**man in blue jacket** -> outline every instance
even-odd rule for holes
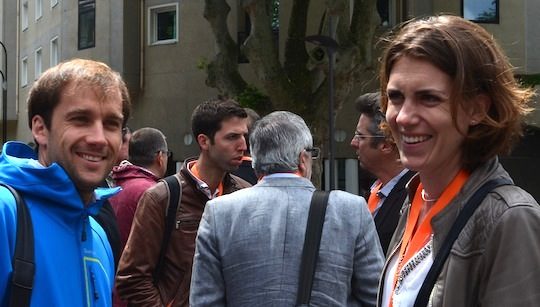
[[[113,255],[105,233],[91,216],[96,214],[105,200],[116,193],[119,189],[96,189],[110,171],[116,159],[121,143],[121,131],[129,116],[130,108],[129,96],[126,87],[119,74],[113,71],[105,64],[88,60],[75,59],[50,68],[36,81],[30,91],[28,101],[28,116],[29,124],[37,149],[33,149],[20,142],[8,142],[4,144],[0,161],[0,180],[16,189],[24,199],[29,209],[34,231],[35,265],[34,285],[31,295],[30,306],[111,306],[114,272]],[[7,306],[11,299],[12,258],[14,253],[17,221],[14,197],[3,186],[0,190],[0,249],[4,254],[0,259],[0,306]]]
[[[311,133],[302,118],[290,112],[278,111],[264,117],[256,123],[250,138],[254,170],[262,178],[255,186],[213,199],[207,203],[198,231],[191,286],[190,306],[294,306],[296,300],[302,251],[311,199],[315,188],[310,181],[313,160],[319,152],[314,148]],[[332,191],[329,196],[320,244],[319,254],[315,271],[310,306],[375,306],[378,282],[383,263],[383,256],[373,221],[363,198],[343,191]]]

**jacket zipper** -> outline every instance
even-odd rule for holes
[[[189,218],[180,218],[176,220],[175,228],[178,229],[179,229],[181,225],[185,226],[198,225],[196,224],[200,223],[200,219],[199,219],[191,217]]]
[[[82,228],[81,241],[84,242],[87,240],[86,225],[87,227],[88,221],[88,215],[85,213],[84,212],[82,224]]]

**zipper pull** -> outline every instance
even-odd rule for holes
[[[98,300],[99,298],[99,293],[97,292],[95,280],[95,275],[93,270],[91,270],[91,277],[93,292],[94,300]]]

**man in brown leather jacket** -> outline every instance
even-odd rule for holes
[[[128,241],[121,258],[116,278],[116,285],[119,296],[131,306],[188,306],[190,280],[197,230],[206,202],[218,196],[249,186],[247,182],[229,173],[237,168],[242,162],[242,157],[246,147],[245,137],[248,132],[246,122],[247,113],[233,100],[215,100],[202,103],[194,111],[192,117],[192,131],[201,151],[199,157],[186,159],[180,171],[175,175],[182,185],[182,195],[176,218],[176,226],[171,235],[169,246],[165,254],[163,268],[156,285],[153,281],[153,275],[159,256],[165,225],[165,215],[168,204],[169,192],[164,182],[160,182],[145,192],[139,202]]]

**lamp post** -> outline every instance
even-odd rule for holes
[[[328,108],[329,124],[329,150],[328,154],[329,164],[329,190],[335,190],[335,151],[334,132],[335,128],[334,117],[334,65],[335,53],[339,46],[335,39],[333,38],[334,34],[332,16],[328,16],[330,36],[318,35],[304,37],[306,41],[317,45],[325,47],[328,56],[329,64],[328,82],[329,86]]]
[[[4,71],[0,71],[2,78],[2,140],[3,144],[7,142],[7,74],[8,76],[7,69],[7,51],[5,46],[0,40],[0,45],[2,46],[4,53]]]

